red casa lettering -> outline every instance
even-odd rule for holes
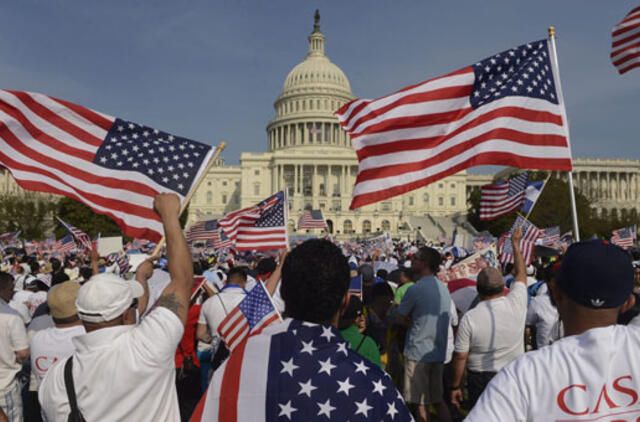
[[[604,385],[603,385],[599,396],[595,407],[592,413],[593,414],[598,413],[600,408],[601,400],[604,398],[610,410],[619,407],[619,406],[614,403],[609,396],[609,395],[606,388],[606,384]]]
[[[630,396],[631,400],[626,406],[630,406],[634,404],[638,399],[638,395],[636,391],[630,388],[625,387],[620,385],[621,381],[625,379],[632,381],[632,377],[630,375],[622,376],[613,381],[613,389],[619,392]]]
[[[49,368],[52,365],[56,363],[58,359],[55,356],[50,364],[48,363],[49,359],[47,356],[40,356],[35,359],[35,365],[38,370],[42,372],[46,372]]]
[[[586,392],[588,388],[584,385],[577,385],[573,384],[561,390],[557,397],[557,403],[561,410],[566,413],[576,416],[588,414],[589,410],[588,408],[583,411],[574,411],[568,408],[565,400],[565,396],[567,392],[574,388],[580,389]]]

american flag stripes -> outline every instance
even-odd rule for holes
[[[213,147],[91,110],[66,101],[36,93],[0,90],[0,164],[8,169],[23,189],[59,194],[73,198],[91,207],[94,211],[111,217],[128,236],[147,239],[156,242],[164,235],[160,219],[153,209],[153,200],[158,193],[177,193],[182,202],[209,162],[214,153]]]
[[[63,255],[71,252],[76,249],[76,244],[71,234],[68,234],[53,244],[52,250],[57,252]]]
[[[529,265],[532,261],[536,241],[542,236],[542,232],[530,222],[521,216],[518,216],[514,224],[508,233],[504,234],[500,239],[498,246],[498,250],[500,257],[501,264],[514,263],[513,248],[511,236],[516,227],[521,227],[523,235],[519,245],[526,265]]]
[[[472,166],[488,164],[512,166],[522,168],[571,171],[571,155],[567,137],[564,106],[558,84],[557,66],[547,39],[520,46],[500,53],[462,69],[403,89],[395,93],[375,100],[357,99],[343,106],[337,113],[340,124],[350,135],[359,160],[359,171],[353,192],[352,209],[383,200],[421,187]]]
[[[17,241],[21,233],[21,231],[17,231],[15,232],[9,232],[1,234],[0,235],[0,243],[5,244],[11,244],[16,241]]]
[[[611,239],[611,243],[612,243],[623,248],[629,248],[633,247],[633,244],[637,237],[637,233],[636,226],[632,226],[614,230],[613,230]]]
[[[640,7],[636,7],[628,13],[622,21],[613,27],[612,32],[612,51],[610,55],[613,64],[621,75],[630,70],[640,66]]]
[[[553,248],[558,248],[560,244],[560,230],[559,226],[555,226],[547,228],[541,230],[542,236],[543,237],[542,242],[543,245]]]
[[[188,243],[192,243],[200,241],[206,241],[212,239],[218,235],[219,227],[218,222],[215,218],[214,220],[200,221],[193,224],[188,231],[186,235],[186,240]]]
[[[303,214],[300,217],[298,223],[298,229],[313,229],[318,228],[323,229],[327,227],[326,223],[321,210],[304,210]]]
[[[218,327],[218,332],[228,348],[231,352],[246,339],[249,335],[260,332],[267,326],[280,318],[278,313],[262,283],[258,282],[256,285],[245,297],[223,320]]]
[[[73,238],[75,242],[77,247],[84,250],[86,252],[90,252],[93,248],[93,244],[89,236],[84,232],[78,228],[69,224],[58,218],[58,220]]]
[[[230,213],[217,222],[231,242],[236,250],[258,250],[287,248],[288,238],[285,216],[288,208],[283,190],[256,205]]]
[[[525,172],[506,181],[482,186],[481,188],[480,215],[480,220],[491,220],[507,214],[521,207],[524,202],[526,189],[529,177],[529,172]]]

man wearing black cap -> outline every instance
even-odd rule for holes
[[[640,414],[640,362],[638,355],[640,348],[640,318],[635,318],[626,326],[616,325],[618,315],[632,307],[635,301],[632,291],[634,286],[634,272],[629,255],[620,248],[595,239],[574,244],[568,249],[556,278],[549,285],[567,336],[551,345],[519,357],[495,376],[469,415],[466,421],[540,421],[561,420],[636,421]]]

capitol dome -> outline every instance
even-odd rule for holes
[[[350,139],[339,126],[334,112],[354,98],[348,79],[342,70],[325,55],[324,48],[325,37],[320,30],[319,13],[316,9],[313,31],[308,38],[309,44],[309,52],[303,61],[295,66],[286,77],[282,91],[274,104],[275,116],[267,127],[269,138],[269,150],[273,151],[285,148],[315,146],[320,145],[350,148]]]

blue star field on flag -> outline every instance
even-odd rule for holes
[[[510,96],[523,96],[545,100],[558,105],[558,97],[551,65],[547,39],[530,43],[502,52],[476,63],[473,67],[476,77],[470,100],[474,109],[498,99]]]
[[[339,331],[333,327],[306,323],[294,320],[286,332],[274,335],[271,341],[270,359],[268,370],[267,391],[277,392],[272,395],[267,394],[266,413],[267,421],[285,421],[289,420],[322,421],[332,420],[347,421],[369,420],[382,421],[407,421],[412,420],[402,397],[395,387],[389,375],[362,356],[352,351],[342,337]]]
[[[142,173],[160,185],[183,195],[187,194],[207,154],[212,147],[192,140],[172,135],[162,131],[117,118],[95,156],[94,163],[100,166],[116,170],[128,170]]]

